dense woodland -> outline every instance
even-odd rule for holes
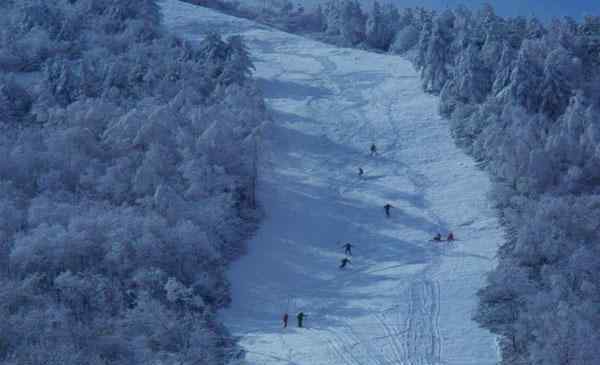
[[[264,102],[251,77],[252,63],[240,37],[225,39],[210,33],[201,44],[194,47],[164,31],[156,0],[2,0],[0,8],[0,168],[0,363],[9,365],[130,364],[220,364],[240,352],[214,314],[230,301],[225,273],[226,265],[245,251],[243,243],[254,230],[259,217],[254,196],[261,126],[266,119]]]
[[[336,44],[404,55],[410,59],[420,73],[424,90],[440,95],[440,113],[451,120],[453,136],[489,172],[494,180],[493,196],[506,231],[506,242],[499,248],[497,268],[488,276],[487,285],[479,292],[480,304],[475,319],[483,326],[499,336],[503,364],[599,364],[600,358],[600,16],[589,16],[580,21],[569,18],[557,19],[545,24],[534,18],[504,18],[496,15],[492,7],[486,6],[475,12],[463,7],[437,12],[420,8],[399,10],[392,6],[377,4],[365,11],[356,0],[333,0],[314,10],[296,9],[290,1],[284,1],[274,10],[253,12],[239,3],[228,3],[221,10],[255,19],[284,30],[302,33]]]

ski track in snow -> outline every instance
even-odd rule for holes
[[[437,115],[437,98],[422,93],[418,76],[409,63],[398,57],[330,46],[173,0],[165,0],[161,3],[167,27],[194,42],[210,30],[243,35],[253,55],[257,77],[273,116],[273,127],[262,137],[266,145],[259,196],[268,215],[250,245],[250,253],[233,265],[230,275],[234,304],[223,315],[224,321],[245,347],[248,364],[319,364],[378,365],[495,364],[499,358],[495,338],[470,320],[476,305],[476,290],[482,286],[485,273],[495,264],[495,251],[503,236],[485,195],[491,184],[474,162],[454,146],[447,123]],[[341,243],[350,241],[356,245],[349,270],[337,269],[343,254]],[[459,240],[452,243],[433,243],[428,240],[438,231],[444,234],[451,229]],[[295,313],[306,312],[305,329],[295,328]],[[391,219],[386,219],[382,207],[387,201],[394,205]],[[290,315],[290,327],[282,330],[280,318],[286,310]],[[372,141],[378,145],[379,154],[371,158],[367,151]],[[359,165],[366,171],[362,179],[356,175]]]

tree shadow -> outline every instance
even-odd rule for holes
[[[259,87],[263,92],[264,98],[275,99],[281,99],[304,100],[308,98],[320,98],[332,95],[331,91],[325,88],[315,87],[295,82],[273,79],[258,78],[256,82]]]
[[[234,297],[230,315],[234,316],[244,331],[282,332],[280,318],[285,311],[292,315],[301,310],[307,314],[306,323],[307,327],[335,325],[342,318],[366,316],[371,310],[356,305],[369,291],[369,300],[393,302],[398,295],[396,290],[373,292],[371,286],[384,280],[393,280],[396,287],[402,286],[402,267],[429,263],[436,251],[418,242],[410,241],[390,232],[390,227],[407,227],[428,237],[445,228],[438,223],[396,208],[389,219],[385,217],[383,208],[361,199],[360,195],[355,197],[338,195],[338,187],[349,183],[350,177],[340,177],[340,170],[348,167],[360,152],[350,147],[338,144],[321,135],[311,135],[290,127],[274,126],[271,137],[281,168],[276,167],[260,180],[258,196],[264,202],[267,215],[255,237],[250,243],[250,253],[232,266],[233,277],[245,279],[232,281]],[[417,193],[391,192],[383,188],[380,192],[410,205],[426,206],[425,197]],[[355,243],[353,263],[345,270],[339,270],[340,260],[345,256],[340,243],[348,241]],[[396,265],[394,270],[385,272],[369,271],[373,264],[385,259]],[[310,169],[319,170],[318,174],[310,173]]]
[[[363,175],[360,180],[369,181],[379,180],[388,176],[385,175]]]

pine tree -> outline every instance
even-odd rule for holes
[[[513,63],[516,57],[516,51],[510,46],[509,42],[504,42],[502,51],[500,59],[497,65],[495,74],[495,78],[493,82],[492,91],[493,95],[498,95],[504,91],[507,86],[509,86],[510,82],[511,75]]]
[[[252,71],[254,67],[250,57],[249,52],[242,39],[241,36],[230,36],[227,41],[227,49],[226,64],[220,77],[220,82],[226,85],[234,83],[241,85],[252,75]]]
[[[228,53],[228,48],[226,43],[222,39],[220,35],[216,33],[208,33],[202,43],[201,49],[200,51],[206,61],[206,66],[209,70],[210,80],[217,80],[223,72],[225,63]]]

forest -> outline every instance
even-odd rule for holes
[[[475,11],[462,7],[440,11],[417,8],[401,9],[375,1],[372,8],[364,10],[357,0],[332,0],[314,9],[307,10],[288,1],[271,1],[272,7],[256,10],[237,2],[222,2],[221,11],[253,19],[277,28],[342,46],[401,55],[410,59],[421,76],[423,90],[440,96],[439,112],[450,120],[454,139],[489,172],[494,184],[491,195],[506,233],[506,238],[497,255],[498,265],[488,276],[486,286],[479,291],[480,304],[474,319],[481,325],[499,336],[503,364],[598,364],[600,360],[600,248],[600,16],[588,16],[578,20],[567,17],[544,23],[533,17],[501,18],[488,4]],[[187,0],[209,6],[216,6],[200,0]]]
[[[215,314],[230,301],[229,285],[224,275],[228,264],[246,251],[245,242],[262,218],[255,194],[261,129],[268,118],[263,98],[252,77],[252,62],[241,38],[207,34],[201,43],[192,45],[168,33],[162,25],[159,6],[155,0],[7,0],[0,2],[0,154],[0,258],[0,363],[8,365],[131,364],[217,364],[241,352]]]

